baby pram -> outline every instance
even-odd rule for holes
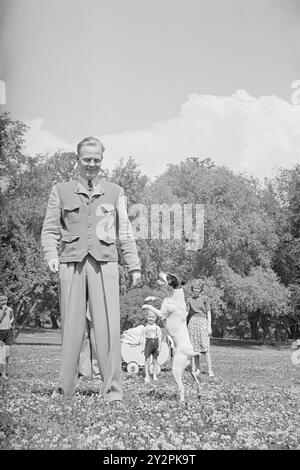
[[[140,367],[143,367],[145,363],[145,358],[142,349],[143,334],[145,329],[144,325],[139,325],[139,326],[125,330],[121,336],[121,353],[122,359],[126,364],[126,369],[128,373],[134,375],[138,373]],[[161,370],[161,366],[163,366],[167,363],[171,356],[172,339],[164,333],[163,335],[162,344],[160,353],[157,359],[157,374],[159,374]],[[152,357],[151,356],[149,368],[151,374],[153,372]]]

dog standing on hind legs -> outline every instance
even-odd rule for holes
[[[163,321],[167,334],[173,338],[175,352],[173,359],[172,370],[173,376],[178,386],[180,399],[180,403],[185,401],[185,393],[182,378],[183,372],[190,363],[192,357],[198,355],[194,351],[190,340],[186,321],[187,313],[183,290],[181,287],[181,283],[177,276],[173,274],[160,273],[159,276],[158,284],[167,288],[168,294],[163,301],[160,310],[156,309],[152,305],[144,304],[141,309],[147,309],[155,313]],[[198,396],[200,396],[200,383],[196,374],[192,369],[191,374],[196,383],[198,392]],[[147,297],[145,301],[150,301],[156,299],[153,297]]]

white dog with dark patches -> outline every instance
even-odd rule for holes
[[[141,309],[147,309],[152,311],[163,321],[167,334],[172,337],[175,350],[172,367],[172,372],[179,389],[180,402],[184,402],[184,386],[182,380],[183,372],[189,364],[191,357],[197,355],[194,351],[190,340],[187,327],[186,318],[188,313],[186,307],[183,289],[181,287],[181,283],[177,276],[173,274],[160,273],[157,283],[161,286],[167,287],[168,293],[167,297],[163,301],[160,310],[156,309],[152,305],[144,304]],[[198,394],[200,397],[200,384],[196,375],[191,371],[192,376],[197,384]],[[155,300],[155,297],[146,297],[145,302]]]

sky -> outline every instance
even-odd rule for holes
[[[300,160],[300,100],[292,102],[293,83],[300,79],[300,0],[0,0],[0,79],[6,83],[6,104],[0,105],[1,111],[8,111],[13,118],[22,120],[31,127],[26,136],[25,150],[29,155],[74,149],[82,138],[92,135],[101,139],[106,147],[104,165],[111,170],[121,158],[133,156],[143,173],[153,177],[163,172],[169,163],[177,163],[190,156],[209,157],[217,164],[261,179],[273,176],[275,167],[289,168]]]

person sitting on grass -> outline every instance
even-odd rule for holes
[[[10,359],[10,347],[12,343],[13,339],[13,327],[14,317],[12,308],[7,306],[7,301],[8,299],[6,295],[2,295],[0,298],[0,377],[5,380],[9,379],[8,378],[8,370]]]
[[[142,351],[144,352],[145,358],[145,382],[148,383],[150,382],[149,369],[150,361],[151,355],[153,359],[153,380],[157,382],[157,358],[159,354],[161,349],[162,339],[162,334],[161,329],[156,323],[157,318],[156,314],[146,309],[146,316],[147,322],[144,331]]]

